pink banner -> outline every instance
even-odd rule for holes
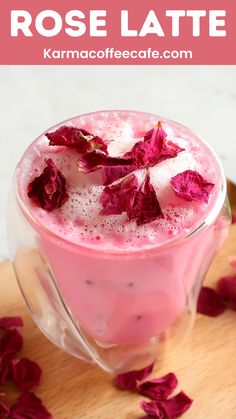
[[[0,5],[0,64],[44,64],[48,65],[71,64],[143,64],[148,65],[191,64],[236,64],[236,4],[235,0],[147,0],[143,1],[125,0],[114,1],[106,0],[88,0],[84,1],[72,0],[53,0],[49,2],[45,0],[8,0]]]

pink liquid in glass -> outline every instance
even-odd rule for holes
[[[24,213],[37,232],[37,245],[41,256],[47,263],[65,303],[75,322],[79,324],[89,337],[103,344],[133,344],[146,342],[159,335],[176,322],[183,311],[190,303],[190,297],[197,278],[202,278],[208,269],[209,263],[220,245],[224,230],[217,217],[223,205],[222,198],[222,190],[224,183],[221,166],[212,150],[195,134],[183,126],[161,118],[164,128],[171,140],[186,149],[175,158],[163,161],[150,169],[151,180],[155,188],[165,218],[138,227],[135,222],[129,222],[125,213],[118,216],[101,216],[99,198],[103,189],[100,172],[84,175],[77,171],[78,152],[61,147],[49,147],[47,138],[43,134],[27,150],[18,166],[17,177],[18,190],[21,201],[25,207]],[[95,135],[99,135],[109,143],[109,154],[115,156],[123,155],[155,125],[160,118],[150,114],[124,111],[104,111],[78,117],[66,122],[66,124],[84,128]],[[52,158],[56,164],[67,178],[69,199],[61,208],[49,213],[35,205],[27,196],[27,185],[35,176],[40,174],[48,157]],[[215,184],[208,204],[180,199],[175,194],[170,185],[170,178],[187,169],[196,170],[210,182]],[[141,182],[145,174],[143,169],[136,173]]]

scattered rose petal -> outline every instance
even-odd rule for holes
[[[219,293],[219,292],[212,288],[203,286],[201,289],[198,300],[197,307],[197,312],[211,317],[215,317],[222,313],[226,310],[226,306],[222,297]]]
[[[37,397],[34,393],[29,392],[25,392],[18,398],[15,404],[11,407],[10,412],[10,419],[51,419],[52,415],[50,414],[46,408],[42,403],[41,399]]]
[[[230,264],[233,270],[236,272],[236,256],[232,255],[231,254],[228,258]]]
[[[167,419],[177,419],[191,407],[193,400],[188,397],[184,392],[180,392],[175,396],[169,399],[160,401],[150,401],[152,402],[141,401],[141,407],[150,418]]]
[[[25,358],[23,358],[19,360],[13,359],[11,365],[12,369],[11,367],[12,377],[13,381],[18,388],[23,391],[27,391],[38,385],[39,385],[40,380],[42,371],[38,364],[29,360]]]
[[[205,179],[196,171],[188,170],[182,172],[171,178],[170,182],[177,196],[186,200],[191,201],[198,201],[208,203],[209,197],[211,191],[215,184],[209,182]]]
[[[185,150],[167,139],[167,135],[159,122],[156,127],[149,131],[145,134],[144,141],[140,141],[135,144],[130,152],[125,153],[124,157],[135,158],[136,168],[147,168],[153,166],[162,161],[169,158],[173,158],[177,156],[179,152],[183,151]]]
[[[170,419],[174,419],[179,417],[188,410],[191,406],[193,402],[193,400],[186,395],[183,391],[181,391],[175,396],[171,398],[164,401],[166,411],[170,418]]]
[[[0,401],[0,419],[7,419],[8,417],[9,411],[9,407],[4,403]]]
[[[178,381],[176,375],[172,373],[170,373],[160,378],[155,379],[148,381],[142,382],[138,385],[138,389],[139,393],[153,400],[162,400],[167,398],[173,391],[177,386],[178,385]]]
[[[148,414],[147,418],[154,419],[154,418],[161,419],[169,419],[168,415],[167,417],[167,412],[165,409],[165,407],[161,401],[154,401],[148,402],[144,400],[143,399],[140,403],[140,406],[143,411]]]
[[[7,330],[18,327],[23,327],[23,321],[21,317],[4,317],[0,318],[0,329]]]
[[[83,129],[70,126],[63,126],[54,131],[56,132],[46,133],[46,135],[49,140],[49,145],[52,146],[65,146],[65,147],[77,150],[79,153],[84,154],[89,152],[95,149],[100,150],[107,154],[107,146],[103,140],[99,136],[94,136],[87,131]]]
[[[21,334],[15,329],[10,330],[6,331],[5,335],[0,338],[0,356],[11,355],[13,356],[17,353],[21,351],[23,347],[23,338]]]
[[[145,224],[160,218],[164,218],[162,211],[155,192],[154,188],[150,182],[150,176],[148,173],[145,178],[143,183],[135,195],[133,204],[127,209],[127,213],[130,220],[136,220],[138,226]]]
[[[48,211],[52,211],[57,208],[61,207],[66,201],[68,199],[68,195],[66,191],[66,179],[62,173],[58,170],[55,164],[52,159],[46,159],[46,165],[41,175],[36,177],[28,186],[28,197],[32,199],[39,205],[44,209]]]
[[[236,214],[232,214],[232,224],[235,224],[236,222]]]
[[[236,277],[228,276],[227,277],[223,277],[219,279],[217,287],[217,290],[224,300],[227,306],[228,307],[234,310],[236,310]]]
[[[7,355],[0,356],[0,385],[4,385],[8,380],[10,377],[10,371],[11,355],[5,354]]]
[[[147,367],[141,370],[135,371],[130,371],[116,376],[115,382],[118,387],[124,390],[132,390],[136,389],[138,382],[143,380],[148,376],[150,375],[153,369],[154,365],[155,364],[152,364]]]
[[[136,169],[135,165],[118,165],[116,166],[104,166],[102,169],[102,181],[103,185],[108,185],[116,181],[117,180],[122,178],[126,176],[132,172]]]
[[[128,158],[116,157],[106,156],[106,154],[98,150],[94,150],[94,151],[88,153],[82,156],[81,157],[78,162],[78,170],[86,174],[100,169],[106,166],[112,166],[110,167],[119,166],[128,166],[132,165],[134,161],[132,158]]]
[[[134,197],[138,189],[138,181],[136,176],[133,174],[127,177],[119,183],[109,186],[105,187],[101,196],[101,201],[103,208],[101,215],[116,215],[121,214],[126,211],[129,206],[133,204]]]

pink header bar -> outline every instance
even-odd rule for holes
[[[0,9],[0,64],[42,64],[47,65],[76,64],[130,64],[160,65],[181,64],[236,64],[236,0],[142,0],[138,1],[130,0],[88,0],[84,1],[72,0],[53,0],[49,2],[45,0],[9,0],[2,2]]]

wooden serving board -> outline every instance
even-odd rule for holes
[[[56,419],[137,419],[143,416],[139,407],[140,395],[120,391],[114,387],[112,377],[95,367],[84,363],[64,353],[51,344],[36,327],[31,318],[18,288],[12,266],[9,261],[5,261],[0,264],[0,316],[13,315],[20,315],[24,318],[25,326],[22,331],[25,338],[25,343],[23,355],[38,362],[43,370],[43,380],[36,393],[41,398]],[[216,318],[209,318],[198,314],[196,324],[190,337],[185,344],[167,357],[161,364],[156,366],[154,376],[159,376],[172,371],[176,373],[180,382],[178,390],[182,389],[195,400],[192,407],[183,417],[187,419],[236,419],[236,312],[229,311]],[[221,252],[215,260],[207,277],[206,283],[213,285],[220,276],[231,274],[232,271],[228,263],[228,255],[236,253],[236,223],[231,228],[230,235]],[[229,189],[232,205],[236,212],[236,188],[231,183]],[[8,401],[14,400],[17,393],[13,388],[9,387]]]

